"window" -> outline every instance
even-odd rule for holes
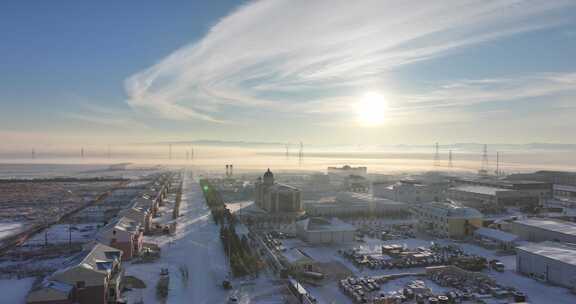
[[[81,289],[85,288],[85,281],[77,281],[76,283],[76,287],[79,289]]]

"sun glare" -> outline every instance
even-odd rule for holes
[[[356,111],[357,119],[360,124],[364,126],[376,126],[380,125],[384,122],[385,118],[386,110],[386,105],[384,97],[378,93],[366,93],[356,106]]]

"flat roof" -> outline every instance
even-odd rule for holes
[[[518,239],[518,236],[514,234],[508,233],[500,230],[489,228],[481,227],[474,232],[474,234],[487,238],[496,240],[504,242],[512,242]]]
[[[553,219],[537,218],[531,218],[527,219],[523,219],[512,222],[517,223],[523,225],[552,231],[564,234],[571,235],[576,235],[576,223],[569,222],[565,221],[561,221]]]
[[[451,190],[455,190],[480,194],[489,195],[496,195],[496,192],[507,191],[515,191],[511,189],[506,189],[494,187],[487,186],[467,185],[460,185],[455,187],[451,188]]]
[[[572,244],[568,244],[555,242],[546,241],[541,243],[529,243],[525,245],[518,247],[517,249],[534,254],[544,256],[548,258],[568,264],[576,266],[576,245]]]

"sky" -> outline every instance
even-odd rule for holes
[[[0,138],[5,145],[108,143],[133,143],[206,139],[329,144],[414,144],[470,142],[509,143],[549,142],[554,143],[574,143],[573,135],[576,131],[576,1],[548,0],[466,0],[424,1],[348,0],[176,1],[62,1],[13,1],[1,4],[0,19]]]

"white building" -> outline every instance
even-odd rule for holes
[[[312,217],[296,222],[296,231],[298,236],[303,240],[310,243],[345,243],[354,241],[356,229],[353,225],[348,224],[336,218],[326,219],[328,218]]]
[[[536,279],[569,288],[576,288],[576,245],[572,244],[564,244],[556,242],[545,242],[541,243],[531,243],[517,248],[516,264],[516,268],[518,272],[532,277]]]
[[[518,235],[523,240],[532,242],[555,241],[571,243],[576,243],[576,223],[552,219],[546,218],[530,218],[528,219],[523,219],[512,222],[508,224],[508,230],[512,233]]]

